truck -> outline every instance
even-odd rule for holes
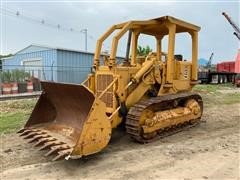
[[[216,64],[216,70],[211,70],[214,68],[208,67],[206,66],[205,68],[198,72],[198,78],[200,82],[200,83],[204,84],[204,83],[208,84],[211,83],[215,84],[230,83],[236,83],[236,77],[239,77],[236,75],[240,73],[240,48],[237,53],[235,61],[224,61]]]

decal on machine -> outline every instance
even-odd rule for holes
[[[184,70],[183,75],[185,79],[188,79],[188,66],[184,66]]]

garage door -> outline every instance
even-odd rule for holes
[[[26,59],[22,61],[23,63],[23,64],[25,71],[29,72],[31,75],[32,76],[38,78],[42,80],[43,79],[45,79],[44,76],[42,61],[40,58],[38,59]]]

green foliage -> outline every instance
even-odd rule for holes
[[[31,75],[29,72],[24,72],[24,75],[26,79],[30,79]]]
[[[11,54],[7,54],[9,55],[0,55],[0,60],[3,58],[9,57],[13,55]]]
[[[19,78],[20,78],[19,74],[19,70],[15,70],[13,71],[12,72],[12,80],[15,82],[19,82]]]
[[[26,121],[28,117],[29,116],[25,113],[19,112],[15,113],[5,113],[1,114],[1,119],[0,134],[4,133],[8,133],[13,132],[19,129],[23,126]]]
[[[223,90],[228,88],[232,88],[233,86],[233,84],[231,83],[226,83],[224,84],[201,84],[197,85],[192,89],[195,90],[199,91],[212,92],[216,92],[218,90]]]
[[[223,104],[233,104],[240,103],[240,93],[228,93],[230,94],[226,94],[225,97],[224,99],[223,97]]]
[[[15,131],[18,130],[22,127],[23,127],[30,115],[36,103],[36,99],[25,99],[23,100],[18,100],[4,101],[0,102],[0,107],[1,111],[0,114],[1,118],[0,119],[0,134],[5,133],[17,132]]]
[[[146,47],[143,47],[139,45],[137,49],[137,55],[140,56],[147,56],[151,51],[152,53],[152,49],[147,45]]]
[[[9,55],[0,55],[0,70],[2,70],[2,58],[4,58],[12,56],[12,54],[7,54]]]
[[[12,80],[12,76],[10,71],[8,70],[6,71],[4,71],[0,73],[1,82],[8,83],[10,83]]]
[[[192,89],[195,91],[196,91],[201,94],[202,98],[203,98],[204,106],[205,108],[212,107],[218,105],[228,105],[233,104],[240,103],[240,94],[237,88],[231,83],[227,83],[225,84],[211,84],[197,85]]]
[[[12,82],[24,82],[26,78],[27,79],[31,78],[30,77],[30,73],[29,72],[25,72],[24,70],[15,69],[13,70],[9,70],[0,72],[0,76],[1,82],[9,83]]]

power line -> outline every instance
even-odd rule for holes
[[[90,34],[89,33],[87,28],[80,29],[76,29],[71,27],[67,27],[62,25],[58,23],[50,23],[50,22],[43,18],[32,17],[28,16],[17,10],[15,10],[7,8],[1,8],[2,14],[3,15],[7,16],[21,19],[27,21],[27,22],[42,25],[51,28],[56,29],[67,32],[74,33],[81,33],[85,35],[85,51],[87,51],[88,43],[88,39],[89,39],[95,42],[97,40]],[[106,46],[103,42],[102,46],[106,49],[109,49],[109,46]],[[122,52],[120,49],[118,50]]]
[[[67,27],[58,23],[54,24],[55,23],[51,23],[44,19],[33,17],[28,16],[19,11],[12,10],[8,9],[4,9],[2,8],[3,15],[11,16],[12,17],[16,17],[32,23],[36,23],[42,25],[57,29],[65,31],[80,33],[84,33],[84,29],[75,29],[71,27]]]
[[[86,28],[82,29],[76,29],[71,27],[67,27],[60,24],[57,24],[51,23],[44,19],[32,17],[28,16],[24,14],[19,11],[8,9],[1,8],[2,14],[3,15],[12,17],[19,18],[23,20],[30,22],[28,23],[33,23],[41,25],[52,28],[68,32],[75,33],[81,33],[85,35],[85,51],[87,51],[87,39],[89,39],[95,41],[92,35],[91,36]]]

